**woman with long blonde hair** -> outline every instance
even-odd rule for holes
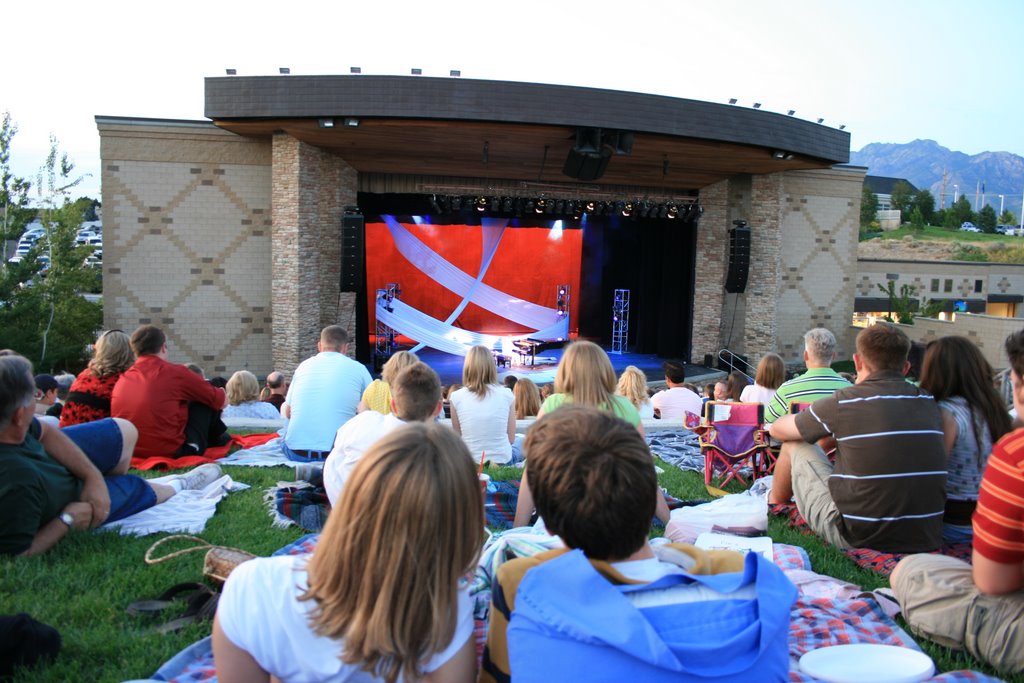
[[[648,394],[647,379],[643,372],[635,366],[631,365],[625,368],[619,378],[615,393],[628,399],[634,406],[642,419],[654,419],[654,408]]]
[[[482,497],[474,465],[460,438],[445,427],[431,423],[410,423],[393,431],[374,444],[357,465],[311,556],[307,555],[258,558],[237,566],[225,585],[214,622],[213,643],[218,679],[223,683],[277,680],[407,681],[469,683],[477,678],[472,606],[466,575],[474,569],[483,541]]]
[[[419,360],[417,356],[411,352],[402,350],[392,354],[382,367],[380,379],[375,380],[365,389],[357,408],[357,412],[363,412],[367,410],[373,410],[386,415],[391,413],[391,394],[390,387],[391,383],[401,370],[414,364]]]
[[[536,416],[539,411],[541,404],[540,393],[535,383],[531,380],[525,377],[518,380],[513,390],[515,410],[517,419],[527,419]]]
[[[614,369],[605,351],[595,343],[587,341],[577,341],[567,346],[557,369],[554,386],[555,393],[545,400],[538,414],[538,419],[567,403],[590,406],[611,413],[635,426],[640,434],[645,435],[639,412],[627,398],[615,394],[616,380]],[[533,498],[528,486],[527,473],[524,468],[517,504],[514,526],[527,526],[534,511]],[[659,489],[657,500],[656,516],[663,522],[667,523],[669,516],[667,505]],[[526,451],[527,462],[530,455]]]
[[[496,367],[491,351],[485,346],[475,346],[470,349],[465,358],[462,381],[463,387],[452,393],[449,399],[452,427],[462,437],[475,459],[483,457],[495,464],[514,464],[512,445],[515,439],[516,418],[513,393],[498,382]]]
[[[68,396],[61,411],[59,426],[63,427],[95,421],[111,416],[110,399],[115,384],[122,374],[134,364],[135,358],[129,342],[129,336],[121,330],[113,329],[101,334],[93,346],[93,356],[88,365],[76,378],[69,389]]]
[[[751,402],[769,403],[773,398],[777,390],[785,380],[785,365],[783,359],[776,353],[766,353],[761,359],[757,366],[754,383],[743,387],[740,396],[740,401]]]

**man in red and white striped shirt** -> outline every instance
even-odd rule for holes
[[[891,584],[907,621],[915,632],[946,646],[967,651],[1005,673],[1024,672],[1024,428],[1004,436],[995,446],[984,471],[977,507],[973,517],[974,539],[971,565],[950,557],[931,555],[912,555],[899,563],[891,576]],[[1019,415],[1024,415],[1024,334],[1023,330],[1007,338],[1006,349],[1010,361],[1014,404]]]

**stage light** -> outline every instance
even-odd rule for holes
[[[785,155],[785,152],[780,150],[776,150],[772,152],[772,157],[775,159],[783,159]]]
[[[572,201],[571,204],[571,212],[574,219],[579,219],[583,214],[582,204],[578,201]]]
[[[560,297],[565,295],[566,291],[564,288],[560,288],[558,293]],[[565,302],[561,302],[559,303],[563,303]]]
[[[663,219],[667,218],[668,209],[666,205],[662,204],[658,210],[658,218]]]
[[[561,215],[565,213],[565,200],[558,200],[554,205],[554,213]]]
[[[487,197],[481,196],[476,200],[476,208],[478,212],[484,212],[487,208],[488,202]]]
[[[279,70],[279,74],[283,75],[287,75],[290,74],[290,68],[286,67],[280,67]]]
[[[584,211],[587,213],[594,213],[596,206],[594,201],[587,201],[584,206]]]
[[[792,116],[795,114],[795,110],[788,110],[787,114],[788,116]]]
[[[761,105],[761,103],[760,102],[756,102],[753,104],[753,108],[756,109],[760,109]]]
[[[418,68],[412,68],[411,71],[411,75],[421,75],[422,73],[422,69]]]
[[[430,201],[430,205],[433,212],[437,214],[441,214],[442,210],[440,205],[437,200],[436,195],[431,195]]]
[[[495,196],[490,199],[490,210],[494,213],[498,213],[500,209],[500,198]]]
[[[510,197],[506,197],[503,201],[502,206],[502,211],[506,213],[511,213],[513,209],[513,202]]]
[[[459,70],[450,70],[450,77],[456,78],[461,77],[461,71]]]
[[[450,197],[443,196],[440,201],[441,212],[442,214],[450,212],[451,208],[451,201]]]
[[[360,124],[360,119],[352,117],[348,117],[343,120],[346,127],[358,127]]]
[[[361,67],[350,67],[350,74],[361,74]]]
[[[734,105],[736,104],[738,100],[735,98],[730,98],[728,102],[730,105]]]
[[[634,206],[632,202],[625,202],[621,210],[621,215],[624,217],[629,217],[633,214]]]
[[[547,205],[547,200],[542,197],[536,201],[535,206],[535,212],[538,214],[544,213]]]
[[[320,128],[333,128],[335,124],[334,119],[328,118],[323,118],[318,120],[318,124]]]
[[[822,124],[824,120],[824,118],[818,118],[817,121],[818,124]]]
[[[453,212],[457,212],[461,210],[462,204],[462,197],[457,195],[451,196],[451,209]]]
[[[233,68],[228,68],[224,71],[226,71],[226,75],[231,76],[233,76],[237,74],[237,70]]]
[[[674,204],[670,204],[667,208],[667,218],[672,219],[676,219],[678,216],[678,206]]]
[[[846,126],[845,124],[839,126],[839,130],[844,130]]]
[[[535,203],[533,199],[527,199],[525,203],[525,212],[529,213],[535,210]]]

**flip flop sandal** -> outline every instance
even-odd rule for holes
[[[175,633],[190,625],[212,619],[215,614],[220,594],[212,591],[207,594],[203,594],[198,592],[191,597],[188,602],[188,607],[182,616],[171,620],[157,627],[155,631],[161,634]]]
[[[211,588],[205,584],[196,582],[179,583],[168,589],[155,599],[142,600],[131,603],[126,609],[128,615],[137,616],[157,614],[184,601],[189,601],[197,595],[209,596],[213,592]]]

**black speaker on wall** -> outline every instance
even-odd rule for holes
[[[750,257],[751,229],[744,224],[733,228],[729,234],[729,260],[725,286],[726,293],[744,293],[749,273]]]
[[[365,241],[364,216],[354,207],[346,207],[342,218],[341,237],[340,292],[360,292],[364,278],[364,257]]]

